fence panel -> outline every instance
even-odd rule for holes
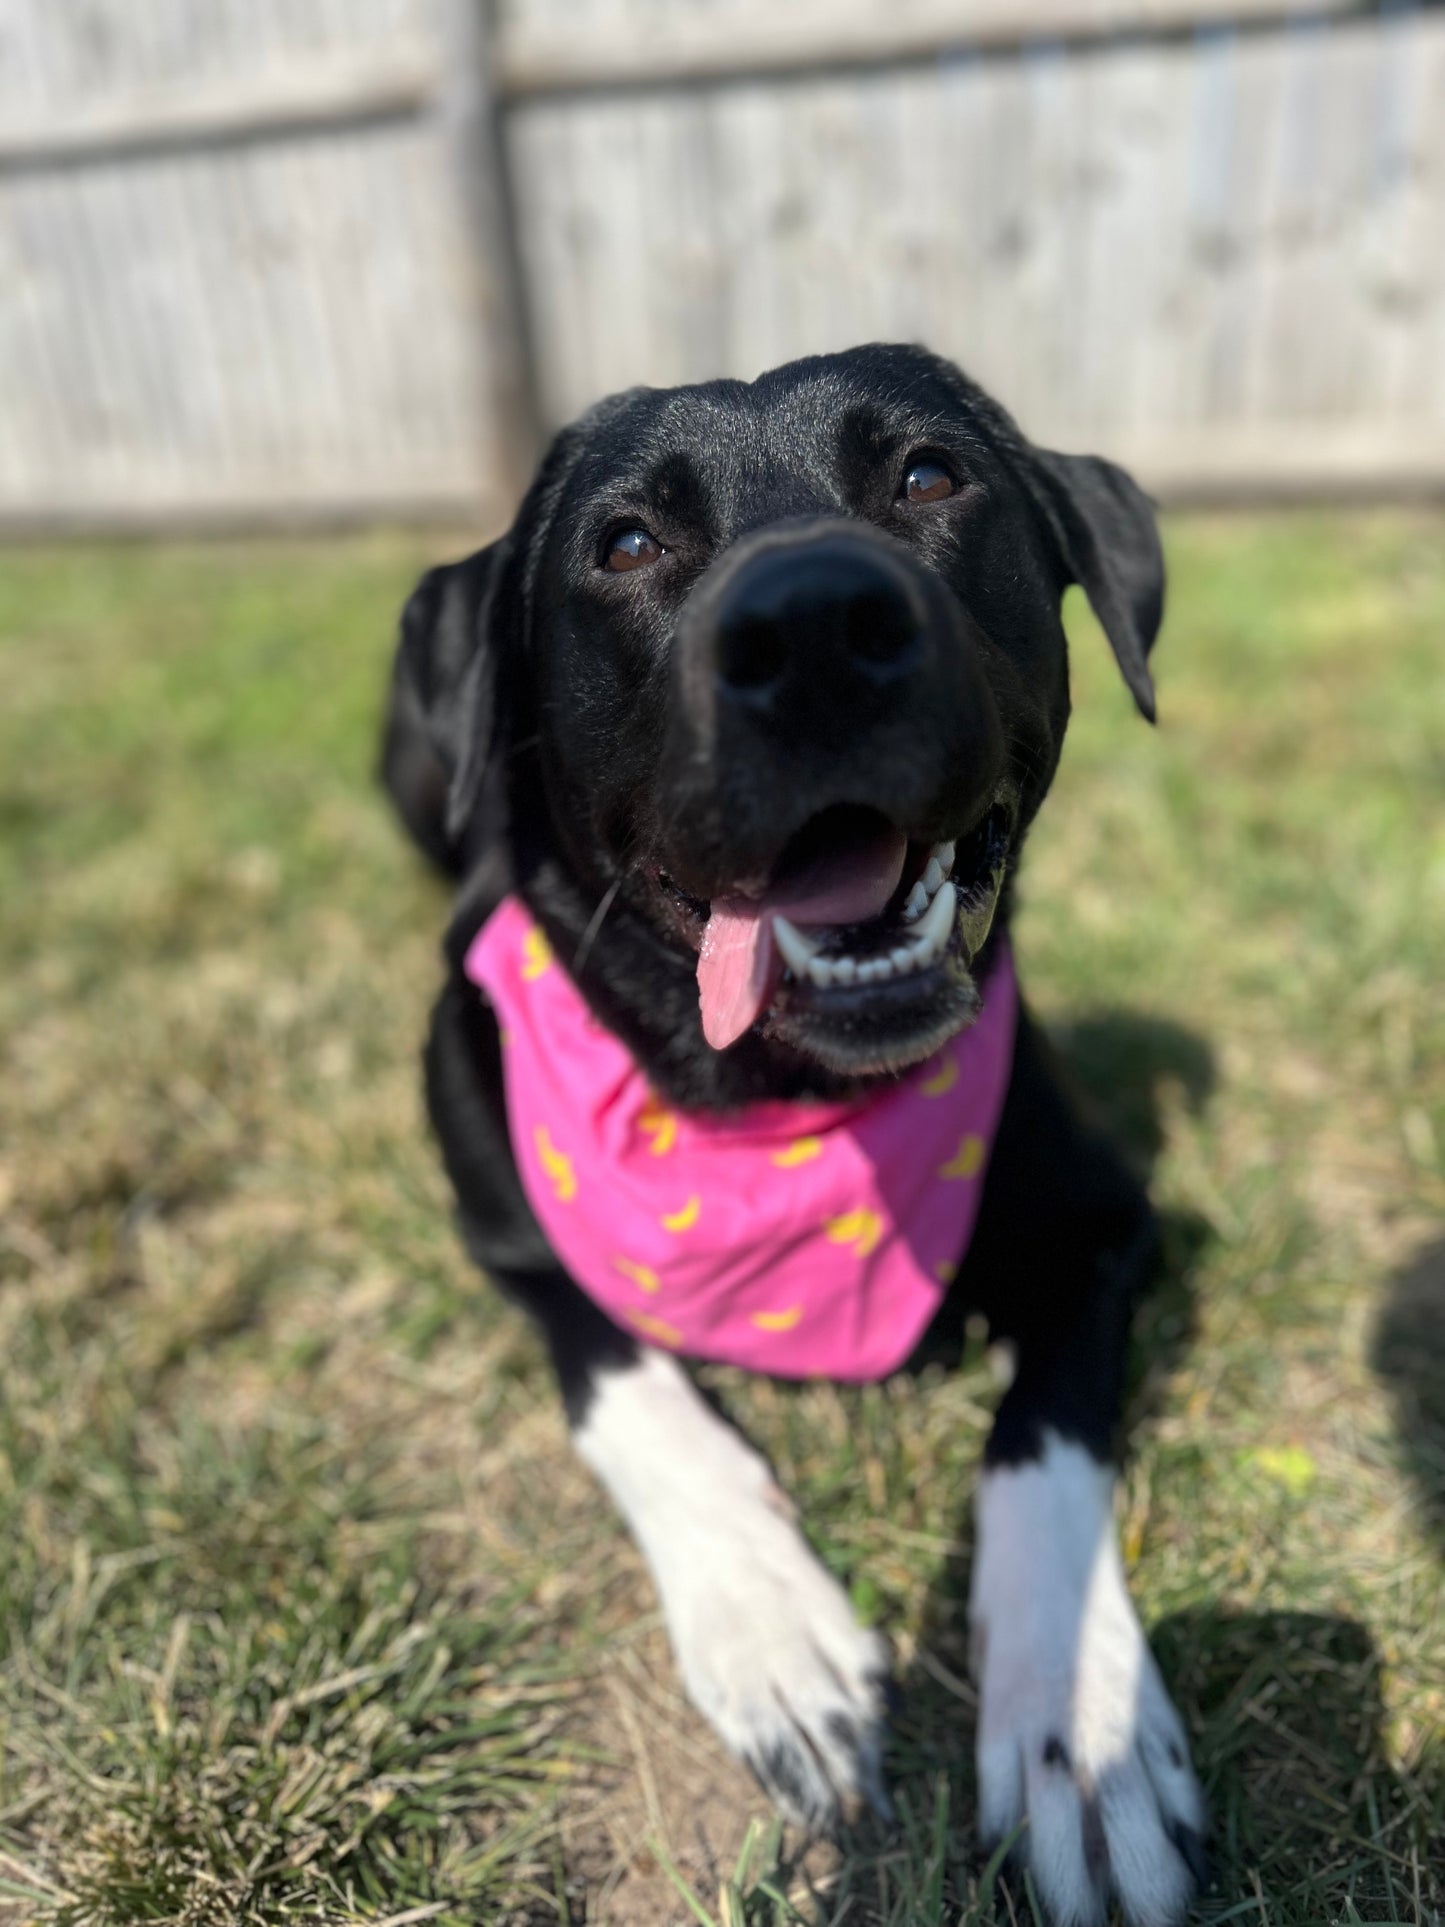
[[[1338,9],[1221,26],[1197,0],[1161,33],[1101,31],[1133,10],[1095,6],[1087,33],[1088,0],[1047,0],[1078,27],[1068,38],[1019,38],[1034,5],[1012,8],[1011,43],[865,66],[821,60],[749,78],[749,43],[727,25],[755,11],[753,0],[712,0],[660,14],[654,0],[510,0],[498,52],[499,71],[520,89],[507,124],[543,408],[558,421],[612,388],[755,372],[790,356],[873,338],[921,339],[962,361],[1046,441],[1111,450],[1167,491],[1300,491],[1445,485],[1445,13],[1428,8]],[[599,38],[620,49],[605,60],[606,85],[583,85],[582,57]],[[548,77],[542,19],[574,22]],[[845,1],[880,41],[885,10]],[[737,70],[711,79],[700,49]]]
[[[483,105],[466,7],[444,0],[170,0],[0,0],[0,520],[16,524],[246,520],[383,512],[501,514],[511,494],[520,447],[503,272],[486,254],[485,214],[468,179],[487,152],[474,127]]]
[[[558,422],[614,388],[754,372],[791,356],[877,337],[926,340],[997,391],[1041,440],[1107,449],[1174,493],[1445,488],[1445,8],[1418,0],[691,0],[293,0],[0,0],[0,526],[401,513],[504,515],[532,452],[533,413]]]

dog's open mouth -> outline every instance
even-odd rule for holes
[[[842,805],[823,811],[790,840],[763,891],[700,901],[660,874],[658,882],[683,912],[700,944],[697,972],[703,1033],[713,1049],[726,1049],[780,1001],[790,1011],[836,1009],[840,1017],[881,995],[920,997],[950,961],[967,969],[988,935],[1005,870],[1012,812],[1001,799],[961,839],[929,843],[914,839],[874,810]]]

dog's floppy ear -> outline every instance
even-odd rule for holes
[[[591,432],[605,425],[641,391],[632,389],[602,401],[554,437],[505,537],[461,562],[432,569],[418,583],[403,612],[382,754],[382,776],[405,823],[425,851],[444,868],[457,874],[502,842],[506,826],[505,757],[497,752],[515,692],[516,665],[526,649],[532,599],[541,551],[570,471]]]
[[[382,752],[382,777],[407,827],[426,852],[445,869],[460,869],[469,832],[487,835],[485,789],[498,722],[498,595],[512,547],[509,536],[459,562],[434,568],[422,577],[403,609]]]
[[[1124,470],[1098,457],[1065,455],[1036,449],[1029,464],[1036,498],[1051,527],[1070,580],[1082,586],[1109,640],[1125,680],[1141,713],[1151,722],[1156,719],[1155,691],[1146,661],[1162,621],[1164,598],[1164,564],[1152,502]]]

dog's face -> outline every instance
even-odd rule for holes
[[[429,577],[408,612],[407,634],[437,744],[450,768],[452,831],[473,849],[505,843],[514,877],[586,955],[606,936],[662,958],[670,984],[685,976],[707,1050],[750,1052],[845,1079],[895,1072],[929,1055],[978,1009],[974,975],[1023,835],[1054,773],[1068,712],[1067,662],[1058,606],[1069,581],[1084,583],[1141,709],[1153,713],[1146,657],[1162,608],[1162,566],[1148,503],[1116,468],[1032,449],[1005,414],[947,364],[916,349],[875,347],[789,365],[756,381],[617,396],[557,438],[510,535],[452,577]]]

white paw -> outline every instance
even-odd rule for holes
[[[808,1549],[762,1459],[703,1403],[674,1360],[651,1351],[624,1369],[601,1375],[575,1437],[580,1452],[604,1480],[633,1531],[657,1582],[678,1667],[690,1697],[787,1816],[815,1831],[828,1830],[866,1805],[888,1815],[881,1763],[889,1652],[880,1637],[858,1626],[845,1593]]]
[[[1017,1848],[1055,1922],[1091,1927],[1104,1919],[1112,1892],[1133,1927],[1167,1927],[1183,1918],[1196,1885],[1205,1878],[1205,1804],[1189,1762],[1187,1742],[1127,1593],[1115,1541],[1111,1506],[1112,1476],[1081,1448],[1050,1434],[1041,1460],[987,1471],[980,1485],[972,1609],[974,1662],[981,1693],[977,1754],[980,1830],[991,1843],[1023,1829]]]
[[[655,1564],[677,1662],[689,1695],[733,1751],[751,1767],[775,1803],[791,1818],[817,1831],[855,1817],[865,1802],[882,1815],[888,1812],[881,1761],[889,1655],[882,1639],[858,1625],[843,1590],[816,1560],[791,1522],[764,1498],[746,1504],[737,1494],[711,1512],[706,1541]]]

